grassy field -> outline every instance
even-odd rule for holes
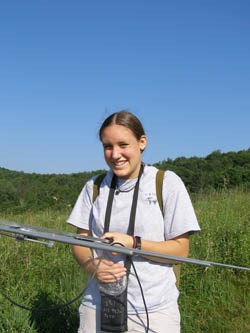
[[[84,289],[87,278],[72,258],[69,245],[57,243],[53,248],[27,242],[18,242],[8,237],[0,236],[0,329],[0,333],[42,333],[77,332],[78,316],[77,312],[81,297],[68,306],[64,304],[79,295]],[[250,332],[250,273],[222,268],[212,267],[208,268],[194,265],[182,264],[179,305],[181,310],[183,333],[200,332],[218,333],[222,332],[233,333],[238,333]],[[200,234],[192,235],[190,257],[200,259],[250,267],[250,194],[239,190],[231,190],[196,196],[193,201],[202,230]],[[42,213],[28,213],[21,215],[15,215],[1,216],[0,218],[32,225],[37,225],[61,230],[74,231],[71,227],[65,225],[65,221],[69,212],[61,213],[47,211]],[[14,305],[1,294],[5,293],[16,302],[33,309],[27,310]]]
[[[182,332],[201,332],[218,333],[222,332],[243,333],[250,332],[250,273],[246,272],[214,267],[206,268],[199,266],[183,265],[181,284],[180,304],[182,315]],[[250,267],[250,193],[245,193],[239,190],[232,191],[225,191],[218,193],[215,192],[205,196],[198,196],[194,201],[195,209],[203,231],[198,235],[192,236],[190,257],[230,264]]]

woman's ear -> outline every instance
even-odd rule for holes
[[[142,153],[145,149],[147,144],[147,139],[146,135],[142,135],[139,141],[140,149]]]

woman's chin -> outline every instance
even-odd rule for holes
[[[127,172],[123,170],[120,170],[114,169],[112,170],[115,175],[119,178],[128,178],[129,176],[128,172]]]

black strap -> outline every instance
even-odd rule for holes
[[[140,171],[138,177],[138,179],[135,186],[132,203],[130,217],[128,229],[127,234],[132,236],[134,233],[134,228],[136,211],[138,195],[139,191],[139,183],[141,176],[143,172],[143,165],[141,165]],[[106,211],[105,216],[104,228],[104,232],[108,232],[109,230],[111,213],[113,200],[116,186],[117,178],[117,177],[114,173],[111,183],[109,194]]]
[[[143,166],[142,164],[139,173],[138,178],[134,191],[132,203],[130,217],[128,229],[127,234],[132,236],[134,233],[135,220],[137,204],[139,191],[139,184],[141,176],[143,172]]]
[[[128,330],[127,321],[127,288],[122,294],[117,296],[103,295],[101,293],[101,327],[102,331],[113,332],[124,332]],[[131,208],[129,223],[127,234],[132,236],[134,233],[134,229],[136,212],[137,202],[139,190],[139,183],[143,170],[143,165],[141,165],[140,171],[138,177],[138,179],[135,186]],[[114,173],[111,183],[107,204],[105,216],[104,228],[104,232],[109,231],[110,222],[112,206],[115,190],[117,179],[117,177]],[[129,256],[126,256],[125,261],[125,266],[127,270],[127,277],[129,276],[131,265],[131,261]],[[111,306],[115,312],[114,313],[110,312]]]
[[[109,194],[106,211],[105,216],[104,229],[104,233],[109,231],[110,221],[112,206],[114,195],[116,186],[117,178],[117,177],[114,173],[112,180],[109,192]]]
[[[132,236],[134,233],[135,220],[137,203],[138,199],[139,189],[139,184],[141,176],[143,172],[143,164],[142,164],[139,172],[138,179],[135,186],[132,203],[129,222],[128,231],[127,229],[127,234]],[[116,186],[117,178],[117,177],[114,173],[112,180],[110,188],[105,217],[104,228],[104,232],[108,232],[109,230],[111,213],[113,200]],[[127,269],[127,273],[129,274],[130,266],[130,260],[126,260],[125,264]]]

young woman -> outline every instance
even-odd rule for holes
[[[157,171],[156,167],[145,165],[142,161],[142,154],[147,144],[147,138],[140,120],[130,112],[120,111],[109,116],[103,123],[99,131],[99,137],[103,147],[105,160],[109,169],[100,186],[99,194],[94,202],[92,198],[95,177],[89,180],[85,185],[79,196],[70,216],[67,222],[77,227],[78,234],[111,239],[114,244],[118,243],[130,248],[136,247],[148,251],[177,256],[187,257],[189,252],[189,234],[200,230],[190,198],[182,181],[174,172],[166,171],[164,175],[162,192],[163,202],[163,215],[157,202],[155,179]],[[150,257],[134,256],[132,267],[125,258],[121,255],[107,251],[92,250],[85,247],[73,246],[73,254],[78,263],[90,274],[94,276],[89,283],[79,310],[80,314],[80,322],[79,333],[93,333],[105,331],[112,332],[153,332],[162,333],[169,332],[174,333],[180,332],[180,316],[178,306],[178,290],[172,264],[166,260]],[[121,315],[118,303],[103,303],[103,295],[99,287],[109,283],[120,281],[127,276],[128,280],[126,294],[127,299],[125,308],[127,323],[124,328],[115,328],[115,319],[108,330],[103,327],[102,321],[117,314]]]

